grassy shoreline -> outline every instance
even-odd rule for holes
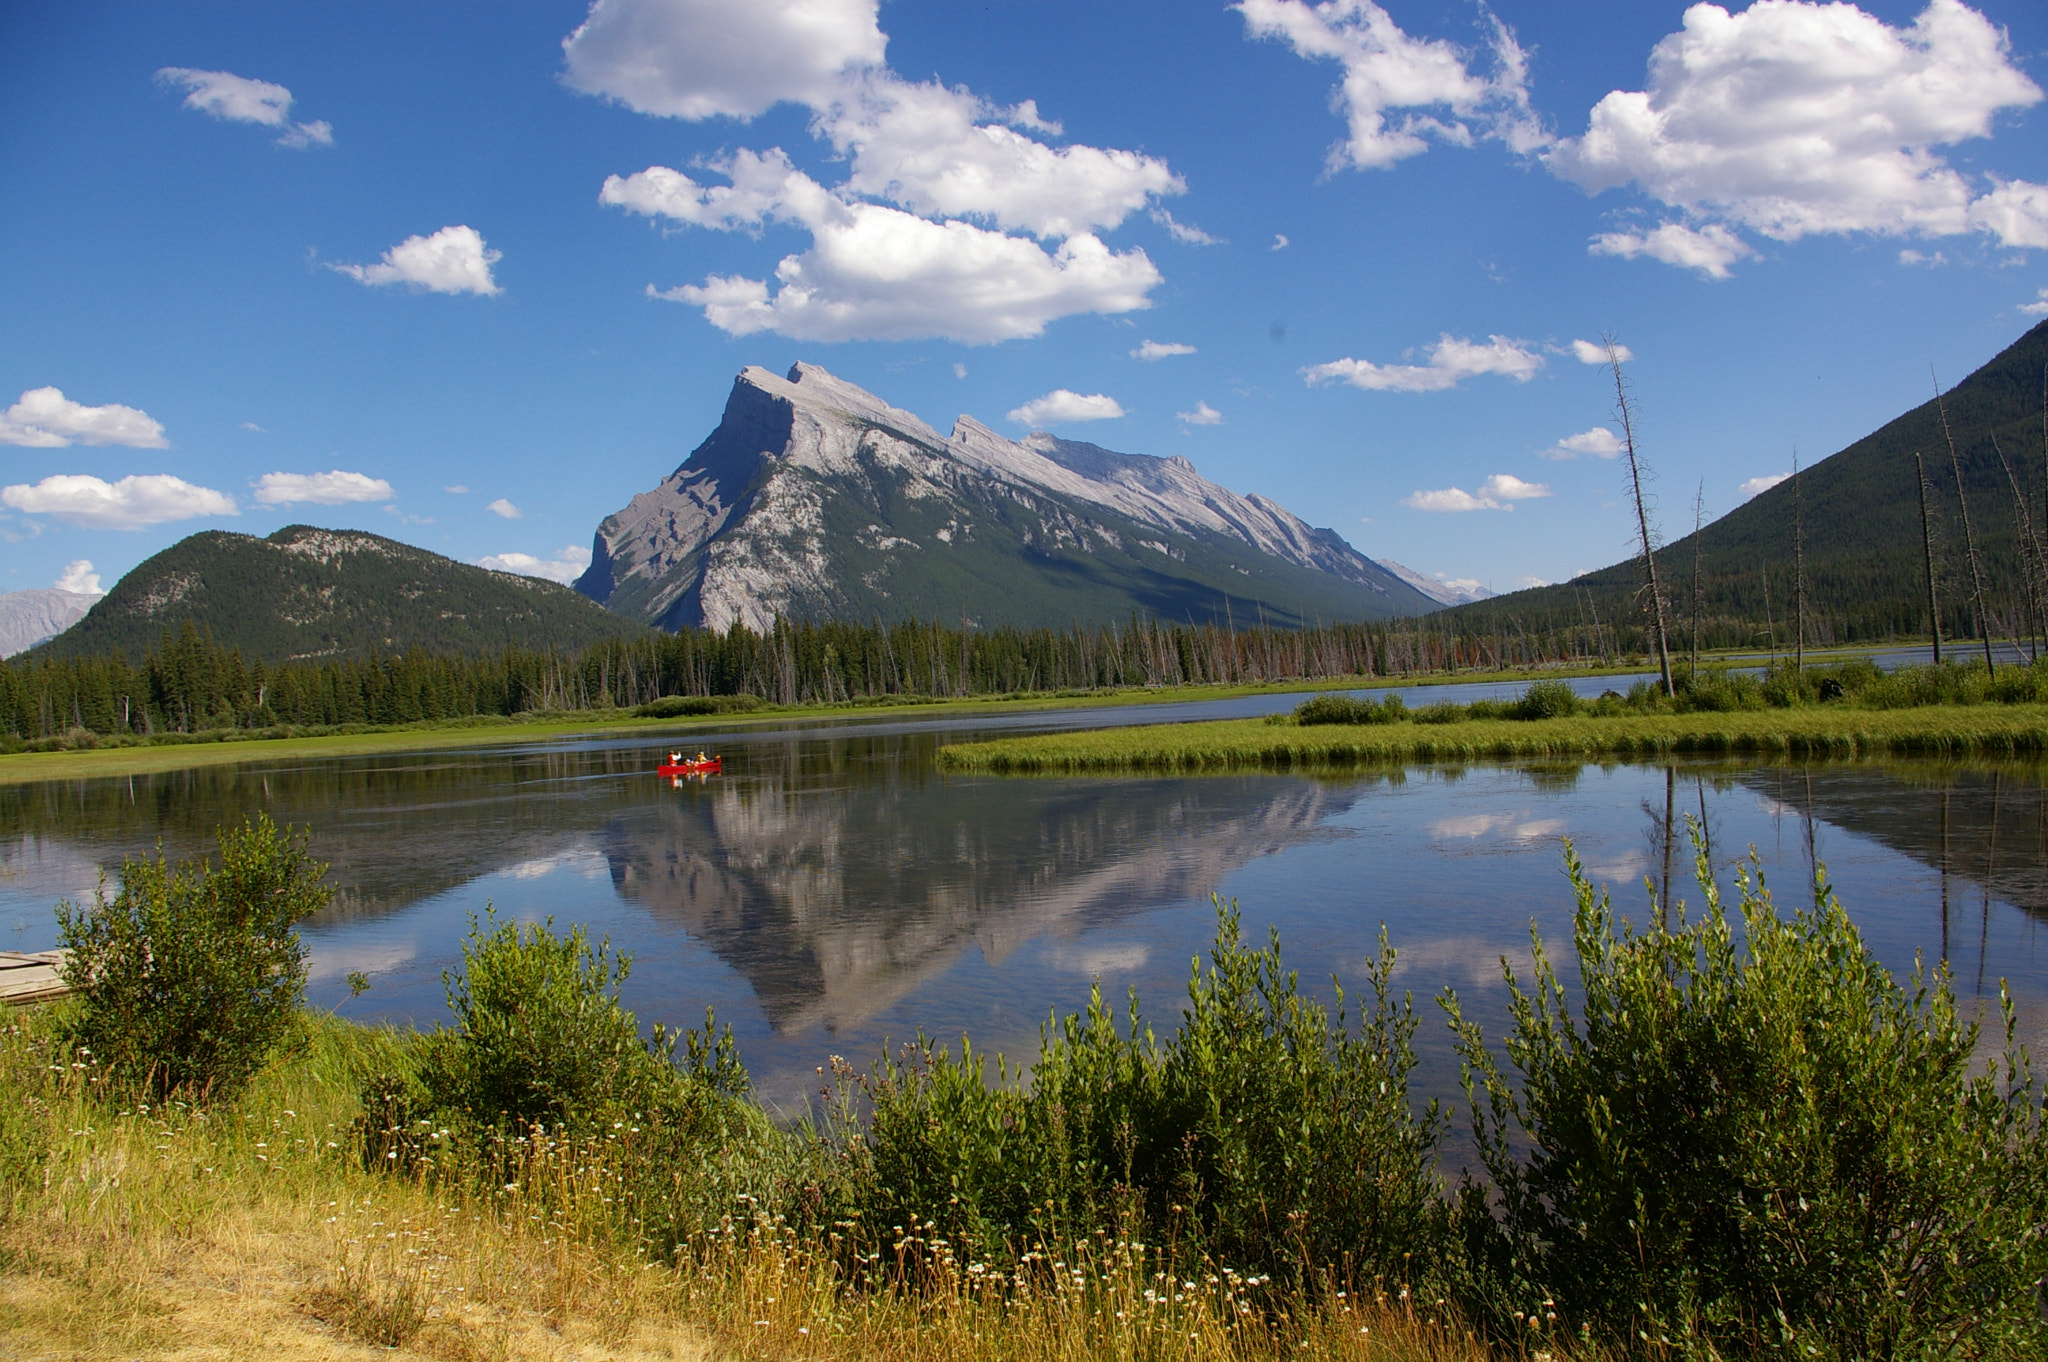
[[[357,1026],[280,995],[223,1005],[235,978],[274,977],[273,952],[204,949],[263,905],[313,894],[321,868],[262,820],[221,836],[222,868],[195,881],[124,869],[121,895],[76,940],[81,992],[0,1024],[0,1352],[27,1357],[435,1357],[447,1362],[564,1362],[565,1358],[874,1358],[884,1362],[1128,1359],[1150,1362],[1669,1362],[1681,1356],[1732,1359],[1966,1356],[1998,1362],[2042,1355],[2035,1282],[2047,1265],[2048,1128],[2009,1006],[2003,1051],[1973,1076],[1976,1041],[1944,972],[1903,984],[1880,966],[1820,879],[1812,906],[1783,914],[1749,872],[1735,873],[1728,904],[1701,849],[1701,911],[1636,929],[1589,880],[1566,844],[1582,1002],[1572,1003],[1538,940],[1504,1041],[1470,1021],[1454,990],[1439,997],[1463,1062],[1482,1175],[1451,1178],[1442,1141],[1450,1113],[1411,1101],[1418,1018],[1384,929],[1358,991],[1334,1011],[1300,993],[1277,938],[1247,943],[1236,906],[1217,903],[1217,934],[1173,1030],[1155,1034],[1134,996],[1047,1024],[1029,1072],[926,1041],[862,1068],[835,1056],[817,1105],[779,1114],[755,1098],[730,1029],[647,1033],[617,998],[628,964],[576,927],[475,923],[447,992],[453,1025],[432,1031]],[[246,1045],[189,1048],[223,1021]],[[297,950],[287,919],[270,922],[264,941]]]
[[[1943,706],[1893,710],[1816,709],[1713,713],[1587,716],[1534,720],[1479,719],[1446,724],[1304,727],[1235,720],[1043,735],[943,746],[936,757],[941,770],[957,773],[1026,774],[1145,771],[1178,773],[1339,768],[1388,763],[1567,757],[1648,757],[1672,755],[1736,755],[1846,757],[1895,755],[2027,757],[2048,752],[2048,704]]]
[[[814,1243],[765,1216],[667,1261],[616,1241],[605,1230],[610,1197],[592,1173],[611,1150],[569,1141],[536,1145],[513,1186],[481,1187],[368,1168],[350,1139],[362,1084],[414,1038],[307,1011],[294,1042],[232,1105],[113,1105],[77,1080],[38,1088],[10,1118],[48,1133],[43,1163],[11,1187],[0,1178],[0,1352],[19,1358],[264,1358],[279,1362],[388,1358],[465,1362],[689,1362],[741,1358],[970,1362],[1023,1357],[1065,1362],[1108,1356],[1243,1362],[1513,1362],[1520,1349],[1494,1350],[1427,1313],[1390,1300],[1291,1301],[1293,1318],[1238,1318],[1239,1281],[1152,1300],[1151,1258],[1138,1263],[1123,1245],[1087,1243],[1037,1290],[993,1289],[958,1272],[941,1281],[906,1240],[904,1281],[885,1289],[852,1290]],[[0,1071],[46,1060],[13,1018],[0,1029]],[[1602,1350],[1559,1347],[1556,1355],[1604,1358]]]
[[[686,736],[712,729],[747,729],[787,723],[919,715],[1001,714],[1047,710],[1110,708],[1220,700],[1246,696],[1527,681],[1536,678],[1589,677],[1636,674],[1641,667],[1579,668],[1450,673],[1418,677],[1350,677],[1288,680],[1257,684],[1191,686],[937,699],[905,698],[885,702],[764,708],[740,713],[687,718],[643,718],[618,709],[459,720],[276,738],[225,730],[101,748],[0,754],[0,785],[147,774],[198,767],[307,757],[324,758],[497,745],[510,742],[633,734]]]

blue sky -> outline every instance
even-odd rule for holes
[[[1130,452],[1185,456],[1215,482],[1268,496],[1377,557],[1503,590],[1606,565],[1629,551],[1611,377],[1578,342],[1620,342],[1666,534],[1688,531],[1699,486],[1711,519],[1767,478],[1840,447],[1979,365],[2048,311],[2048,9],[2029,3],[1549,3],[1033,0],[571,0],[567,3],[156,4],[7,6],[0,38],[0,589],[112,581],[147,556],[203,527],[263,534],[295,521],[370,529],[462,558],[567,575],[602,518],[669,473],[713,426],[739,367],[814,361],[945,428],[964,411],[1020,436],[1033,424]]]

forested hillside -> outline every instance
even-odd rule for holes
[[[557,583],[483,569],[373,534],[296,525],[262,538],[214,530],[192,535],[133,568],[75,625],[37,650],[35,656],[96,657],[118,654],[132,663],[190,621],[222,646],[274,664],[290,659],[319,658],[366,660],[377,654],[427,652],[456,655],[510,647],[583,648],[604,638],[645,634],[645,627],[610,613]]]
[[[1914,453],[1924,456],[1936,540],[1937,592],[1945,635],[1971,636],[1987,625],[1995,636],[2030,635],[2044,627],[2029,585],[2028,523],[2037,535],[2044,529],[2048,463],[2048,322],[2042,323],[1945,394],[1947,433],[1929,381],[1928,398],[1878,430],[1771,489],[1704,528],[1698,539],[1699,632],[1707,646],[1765,645],[1772,630],[1781,646],[1794,639],[1795,495],[1803,528],[1809,643],[1856,642],[1928,633],[1930,626]],[[1454,608],[1440,618],[1455,632],[1539,636],[1556,652],[1644,647],[1640,564],[1629,560],[1566,582]],[[1695,540],[1688,532],[1659,550],[1659,564],[1677,643],[1690,643],[1693,615]],[[1987,618],[1980,621],[1964,541],[1958,467],[1985,588]],[[1666,532],[1691,498],[1669,494],[1662,507]]]

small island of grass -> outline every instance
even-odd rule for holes
[[[1332,694],[1314,696],[1288,716],[1038,735],[941,747],[937,761],[946,771],[1018,774],[1127,771],[1202,772],[1338,768],[1400,762],[1746,754],[1830,758],[1895,755],[2032,757],[2048,751],[2048,663],[1986,671],[1966,666],[1914,667],[1886,674],[1864,660],[1816,668],[1775,667],[1757,675],[1717,668],[1678,672],[1671,695],[1649,682],[1586,700],[1561,681],[1538,681],[1517,700],[1408,707],[1393,694],[1376,701]]]

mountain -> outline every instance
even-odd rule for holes
[[[349,658],[419,649],[467,654],[510,645],[574,648],[641,630],[559,584],[476,567],[366,532],[294,525],[263,538],[220,531],[195,533],[129,571],[77,624],[45,646],[52,655],[140,654],[191,620],[252,659]]]
[[[1390,560],[1379,560],[1381,565],[1432,600],[1443,605],[1455,605],[1493,598],[1496,594],[1474,581],[1457,579],[1448,580],[1429,576]]]
[[[1268,499],[1236,495],[1201,478],[1186,460],[1125,454],[1040,433],[1017,443],[962,415],[949,436],[816,366],[798,363],[785,379],[751,366],[737,376],[720,424],[669,478],[602,522],[578,590],[624,616],[663,628],[726,627],[736,618],[759,631],[780,614],[793,618],[970,619],[988,627],[1106,623],[1138,613],[1166,618],[1291,624],[1417,614],[1437,603],[1327,530],[1314,529]]]
[[[1927,633],[1929,628],[1915,452],[1922,453],[1932,493],[1944,634],[1957,637],[1975,629],[1957,486],[1940,408],[1931,397],[1842,450],[1803,469],[1798,480],[1808,594],[1808,643],[1848,642]],[[2048,321],[2034,327],[1943,395],[1996,632],[2026,604],[2015,480],[2029,500],[2032,524],[2042,530],[2048,458],[2044,380],[2048,380]],[[1697,536],[1706,645],[1760,645],[1767,617],[1782,645],[1792,639],[1795,489],[1787,480],[1704,527]],[[1634,603],[1641,578],[1633,559],[1557,584],[1451,609],[1444,617],[1450,627],[1483,635],[1571,631],[1598,617],[1602,627],[1634,628],[1644,616]],[[1659,550],[1657,561],[1671,607],[1673,647],[1687,641],[1695,544],[1690,533]]]
[[[55,588],[41,588],[0,594],[0,657],[9,657],[24,651],[61,633],[85,615],[98,596]]]

